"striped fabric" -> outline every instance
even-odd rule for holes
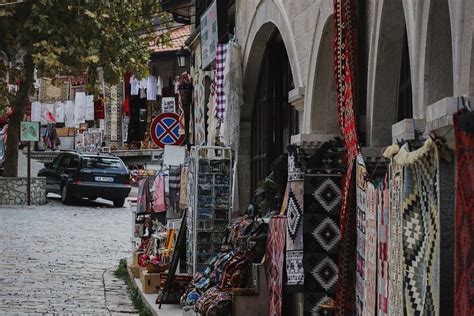
[[[181,176],[181,168],[179,167],[174,167],[169,169],[169,178],[170,200],[173,202],[177,202],[178,200],[180,188]]]
[[[215,96],[216,95],[215,101],[216,103],[214,116],[219,119],[223,119],[226,106],[226,97],[224,93],[223,85],[224,79],[224,69],[227,52],[228,44],[220,44],[217,46],[216,59],[216,74],[215,78],[216,90]]]

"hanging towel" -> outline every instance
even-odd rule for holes
[[[165,193],[165,177],[162,175],[158,175],[155,179],[154,184],[153,205],[153,211],[156,213],[166,212]]]
[[[146,95],[148,100],[156,101],[157,89],[157,80],[155,76],[149,76],[147,79],[147,84],[146,91],[147,91]]]
[[[228,45],[226,44],[218,44],[217,48],[216,57],[216,75],[215,79],[216,85],[216,108],[214,113],[215,117],[222,120],[223,118],[226,107],[226,97],[224,93],[224,70],[227,51]]]

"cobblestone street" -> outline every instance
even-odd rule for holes
[[[121,258],[127,258],[130,254],[130,241],[131,219],[130,208],[113,208],[110,203],[102,200],[98,202],[85,202],[79,206],[63,206],[58,199],[48,199],[48,204],[40,207],[28,207],[20,206],[0,208],[0,315],[45,313],[106,315],[135,314],[136,312],[128,296],[124,282],[114,277],[113,272]]]

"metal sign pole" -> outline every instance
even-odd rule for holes
[[[31,205],[31,143],[29,140],[27,143],[27,205]]]

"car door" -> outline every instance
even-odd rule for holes
[[[66,159],[65,160],[60,162],[62,175],[62,180],[66,182],[71,182],[75,180],[77,176],[80,163],[80,160],[78,156],[73,154],[68,154]]]
[[[41,170],[38,176],[46,177],[46,183],[47,191],[50,192],[56,193],[60,193],[58,186],[58,180],[57,169],[59,165],[59,163],[63,158],[63,154],[60,154],[48,165],[45,164],[45,168]]]
[[[51,179],[52,177],[53,192],[58,193],[56,194],[61,194],[61,185],[63,181],[64,177],[64,170],[66,167],[69,160],[69,154],[62,154],[61,157],[58,162],[57,165],[53,166],[52,170],[52,174]]]

